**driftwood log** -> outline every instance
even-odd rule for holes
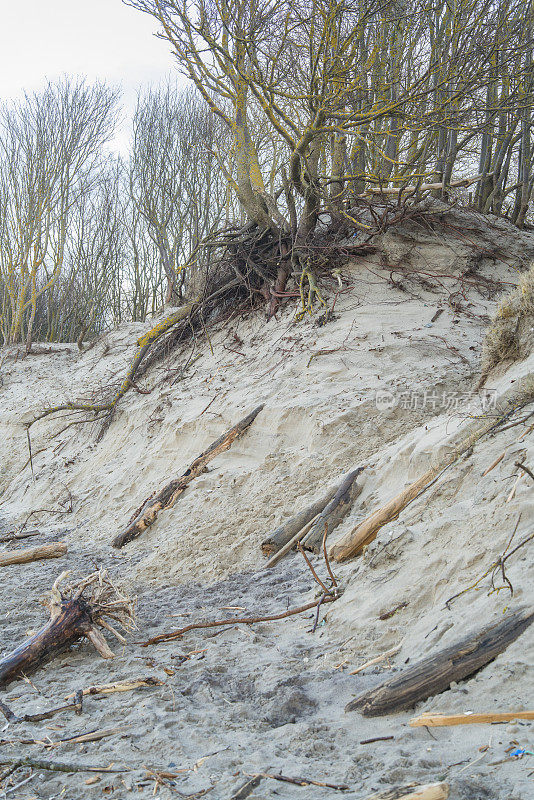
[[[21,550],[7,551],[0,554],[0,567],[10,566],[10,565],[30,563],[37,560],[44,559],[58,558],[66,554],[67,550],[67,544],[60,542],[56,543],[52,543]]]
[[[139,536],[156,521],[160,511],[171,508],[190,483],[198,476],[205,471],[208,463],[221,453],[229,449],[232,444],[252,423],[263,408],[263,404],[255,409],[243,419],[227,431],[207,448],[201,455],[196,458],[182,476],[171,481],[158,493],[145,501],[128,524],[125,530],[116,536],[112,543],[114,548],[120,548]]]
[[[365,800],[446,800],[449,796],[449,786],[445,783],[435,783],[423,785],[410,785],[402,787],[397,787],[371,795]]]
[[[103,658],[110,658],[114,656],[99,628],[105,628],[114,634],[121,642],[125,642],[124,637],[106,620],[106,616],[114,618],[124,630],[129,630],[133,625],[133,602],[120,594],[111,582],[105,570],[99,570],[62,593],[59,588],[68,575],[66,572],[62,573],[53,585],[50,595],[44,602],[50,613],[50,620],[35,634],[24,642],[20,646],[0,660],[0,686],[5,686],[21,675],[30,673],[81,638],[88,638]],[[89,597],[83,595],[89,589]]]
[[[449,468],[481,438],[499,426],[511,413],[534,400],[534,374],[529,374],[519,381],[520,389],[513,388],[502,395],[500,402],[505,409],[502,413],[495,416],[476,418],[455,434],[448,443],[449,449],[434,465],[415,481],[350,531],[330,549],[329,556],[339,562],[352,558],[360,554],[364,548],[374,540],[383,526],[396,519],[403,510],[437,479],[443,471]]]
[[[302,542],[304,548],[317,554],[321,551],[322,543],[326,533],[327,537],[339,524],[350,510],[354,500],[361,491],[361,487],[357,483],[357,478],[365,468],[358,467],[347,475],[341,483],[334,496],[319,515],[310,531],[304,538]]]
[[[453,726],[469,724],[486,724],[508,722],[518,719],[527,720],[534,720],[534,711],[505,712],[467,713],[448,715],[426,712],[421,715],[410,720],[409,725],[413,727],[432,727]]]
[[[350,504],[356,495],[351,493],[355,490],[355,480],[363,468],[358,468],[350,473],[337,484],[333,486],[319,498],[278,527],[261,545],[262,552],[266,556],[271,557],[287,547],[291,541],[294,546],[300,540],[299,533],[313,521],[313,527],[302,534],[302,538],[309,532],[310,539],[312,532],[318,543],[317,548],[321,546],[324,535],[325,523],[327,523],[329,532],[338,524],[350,508]],[[272,559],[274,565],[276,560]],[[331,519],[327,518],[332,515]]]
[[[403,709],[413,707],[416,703],[447,689],[453,681],[459,681],[465,679],[490,662],[520,636],[534,620],[533,610],[519,609],[502,620],[487,626],[454,644],[402,671],[397,675],[351,701],[346,707],[346,711],[357,710],[367,716],[376,716],[388,714]]]

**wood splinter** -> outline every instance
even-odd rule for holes
[[[111,581],[106,570],[100,569],[80,581],[60,591],[60,585],[68,578],[69,572],[62,572],[55,582],[49,596],[42,602],[50,613],[50,620],[35,634],[10,653],[0,660],[0,686],[5,686],[22,674],[28,674],[83,637],[89,640],[103,658],[113,658],[114,654],[105,640],[100,628],[108,629],[122,644],[127,640],[107,619],[112,618],[125,632],[134,628],[134,601],[121,594]]]
[[[207,448],[201,455],[196,458],[182,476],[171,481],[157,494],[148,498],[134,515],[124,530],[116,536],[112,543],[113,547],[120,548],[139,536],[156,521],[160,511],[171,508],[190,483],[198,476],[206,471],[207,464],[213,460],[216,456],[230,448],[233,443],[252,423],[264,407],[263,403],[255,409],[242,420],[227,431]]]

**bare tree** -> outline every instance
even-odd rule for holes
[[[38,300],[48,292],[57,280],[64,266],[70,223],[78,208],[96,180],[103,145],[112,135],[115,119],[116,93],[102,85],[87,86],[84,82],[66,79],[56,84],[49,84],[42,93],[25,96],[23,101],[5,106],[0,111],[0,270],[5,300],[2,310],[1,326],[4,343],[20,342],[24,335],[30,349]]]

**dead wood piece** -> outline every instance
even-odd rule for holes
[[[262,775],[258,775],[243,783],[231,796],[228,800],[244,800],[257,788],[260,783],[262,779]]]
[[[166,633],[158,635],[140,644],[144,647],[166,641],[171,641],[180,637],[191,630],[225,626],[230,626],[238,624],[245,624],[249,625],[264,622],[277,621],[306,611],[319,606],[325,603],[334,602],[337,598],[337,594],[329,594],[311,602],[296,608],[288,610],[279,614],[255,617],[235,618],[216,621],[207,621],[196,623],[192,623],[180,629]]]
[[[280,774],[261,773],[253,777],[260,778],[266,778],[299,786],[316,786],[326,788],[330,788],[339,791],[346,791],[350,789],[349,785],[341,784],[334,784],[326,782],[317,781],[309,778],[301,777],[291,777]]]
[[[303,541],[303,546],[316,554],[320,552],[323,539],[331,533],[339,524],[350,510],[355,499],[361,492],[361,487],[357,484],[356,480],[364,468],[358,467],[347,475],[340,485],[334,496],[321,513],[312,528]]]
[[[300,530],[280,549],[274,553],[274,554],[265,565],[265,569],[273,568],[287,553],[297,545],[299,545],[301,541],[311,529],[315,521],[319,515],[317,515]]]
[[[100,685],[89,687],[81,690],[83,696],[131,691],[136,689],[163,685],[163,681],[151,676],[145,678],[126,680]],[[64,698],[67,700],[74,698],[76,693],[71,693]]]
[[[63,572],[54,583],[50,596],[45,603],[50,612],[50,620],[35,634],[10,653],[0,660],[0,686],[5,686],[22,674],[30,673],[81,638],[85,637],[91,641],[102,657],[111,659],[114,655],[97,626],[107,629],[124,643],[124,637],[105,618],[110,616],[126,631],[132,629],[134,622],[134,602],[120,593],[113,584],[105,570],[101,569],[61,592],[60,586],[68,576],[68,572]],[[89,589],[91,595],[83,596]]]
[[[343,561],[361,554],[364,548],[374,540],[383,526],[396,519],[405,508],[425,491],[450,467],[477,442],[483,437],[496,429],[517,410],[532,402],[534,395],[534,374],[530,373],[522,378],[520,390],[513,387],[501,396],[500,402],[507,409],[496,416],[476,418],[462,428],[450,439],[448,451],[429,469],[415,481],[350,531],[330,549],[330,557],[337,561]]]
[[[410,720],[409,725],[413,727],[431,727],[452,726],[470,724],[478,724],[502,722],[509,722],[517,719],[528,720],[534,720],[534,711],[520,711],[516,712],[499,712],[477,713],[467,713],[448,715],[426,712],[421,715]]]
[[[0,554],[0,567],[10,566],[10,565],[30,563],[37,560],[44,559],[58,558],[66,554],[67,550],[67,545],[62,542],[56,542],[22,550],[8,551]]]
[[[183,475],[167,484],[160,492],[146,500],[134,520],[129,523],[125,530],[116,536],[112,543],[113,547],[120,548],[136,538],[156,521],[160,511],[171,508],[193,479],[205,471],[207,464],[213,460],[216,456],[230,448],[233,443],[252,423],[264,407],[263,403],[226,432],[208,447],[200,456],[195,459]]]
[[[346,711],[358,710],[366,716],[374,716],[383,715],[414,706],[418,702],[446,690],[453,681],[463,680],[490,662],[522,634],[534,620],[534,611],[521,609],[510,614],[502,620],[487,626],[414,665],[403,670],[399,674],[350,702],[346,707]]]
[[[399,645],[385,652],[374,658],[369,660],[348,674],[353,675],[360,673],[369,667],[377,664],[397,654],[400,650],[401,646]]]
[[[441,782],[439,783],[427,784],[418,786],[414,784],[402,787],[395,787],[388,790],[371,795],[365,800],[446,800],[449,796],[449,786],[445,783]]]
[[[0,764],[5,765],[10,765],[16,769],[23,767],[30,767],[47,771],[72,772],[87,772],[110,773],[119,773],[131,771],[128,768],[97,767],[74,764],[68,764],[61,762],[52,761],[28,757],[20,759],[0,759]]]
[[[328,533],[338,524],[349,509],[352,502],[361,489],[359,489],[352,495],[353,483],[363,468],[357,468],[343,478],[341,482],[333,486],[323,495],[307,507],[278,527],[261,545],[262,551],[265,556],[272,556],[283,548],[285,549],[291,540],[296,544],[304,527],[315,519],[314,526],[310,531],[309,536],[316,531],[314,538],[318,541],[316,553],[318,552],[324,536],[326,522]]]

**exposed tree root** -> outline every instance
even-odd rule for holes
[[[113,658],[114,655],[99,628],[108,629],[122,644],[126,641],[123,635],[107,620],[112,619],[126,632],[134,627],[134,611],[135,601],[126,597],[114,586],[106,570],[100,569],[78,582],[59,591],[69,573],[64,572],[57,578],[48,597],[43,602],[50,612],[50,619],[38,632],[0,660],[0,686],[5,686],[19,676],[33,671],[81,638],[87,638],[103,658]]]

